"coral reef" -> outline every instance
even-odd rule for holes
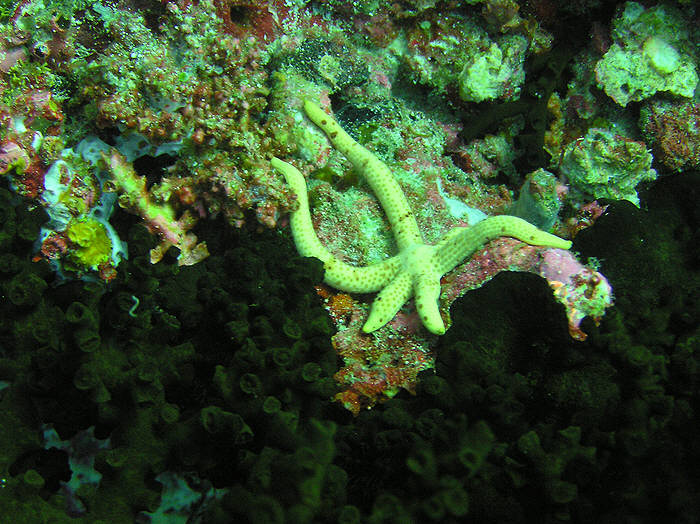
[[[700,177],[698,173],[698,7],[692,1],[643,2],[479,0],[360,1],[130,0],[0,0],[0,518],[1,522],[144,523],[528,523],[697,523],[698,406],[700,395]],[[495,237],[438,281],[444,335],[428,333],[410,300],[381,329],[362,331],[374,294],[342,292],[324,284],[323,262],[298,255],[290,232],[300,196],[270,164],[273,157],[295,166],[308,194],[311,227],[329,255],[352,267],[379,265],[406,246],[392,230],[404,218],[387,216],[362,170],[344,157],[302,110],[307,100],[316,103],[391,173],[425,247],[498,215],[517,216],[573,245],[567,250]]]

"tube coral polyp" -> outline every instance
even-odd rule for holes
[[[189,231],[197,221],[187,212],[183,213],[179,219],[175,219],[175,212],[171,206],[166,203],[157,203],[147,189],[145,177],[140,176],[135,172],[131,163],[127,161],[125,157],[113,148],[109,154],[101,154],[107,169],[112,176],[111,181],[105,185],[105,190],[116,191],[120,193],[119,202],[120,206],[142,217],[150,231],[157,234],[162,241],[150,253],[151,263],[157,263],[171,246],[177,247],[180,251],[178,258],[178,265],[192,265],[206,258],[209,254],[205,242],[198,243],[195,235]]]

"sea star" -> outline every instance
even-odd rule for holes
[[[296,195],[299,205],[290,218],[292,233],[298,251],[302,256],[315,257],[323,262],[325,271],[324,282],[341,291],[360,293],[379,292],[373,303],[368,317],[362,329],[367,333],[377,330],[390,321],[413,295],[419,316],[427,330],[438,335],[444,334],[445,326],[439,311],[438,302],[441,289],[440,278],[489,241],[500,236],[513,237],[532,245],[569,249],[572,242],[540,230],[524,220],[517,217],[504,215],[487,218],[470,227],[458,227],[451,230],[436,245],[429,245],[424,242],[415,219],[403,191],[387,166],[372,153],[352,139],[331,116],[313,102],[306,101],[303,106],[307,116],[326,134],[332,145],[352,162],[356,169],[363,174],[385,211],[399,250],[399,254],[381,262],[363,267],[352,266],[341,261],[322,245],[313,227],[309,209],[306,183],[303,176],[294,166],[277,158],[271,159],[271,165],[282,173]]]

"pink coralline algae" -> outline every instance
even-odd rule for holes
[[[539,268],[539,274],[546,279],[553,291],[556,299],[566,307],[570,335],[577,340],[584,340],[588,337],[580,328],[581,321],[586,317],[590,317],[594,322],[598,323],[606,310],[613,302],[612,289],[606,278],[598,272],[582,264],[568,251],[557,249],[549,249],[544,251]]]
[[[436,339],[427,339],[421,329],[422,323],[415,313],[399,312],[389,325],[391,327],[370,335],[361,331],[367,312],[367,307],[345,293],[335,293],[324,285],[318,291],[338,331],[332,338],[334,348],[345,364],[335,375],[335,379],[342,388],[335,396],[335,400],[356,415],[362,409],[370,408],[377,403],[392,397],[403,390],[414,394],[420,372],[434,367],[434,354],[431,349]]]
[[[449,304],[469,290],[478,288],[501,271],[523,271],[537,274],[545,278],[552,289],[556,300],[565,307],[571,336],[578,340],[585,340],[586,334],[581,331],[580,324],[582,319],[589,315],[596,323],[602,316],[606,308],[612,305],[612,290],[604,276],[579,262],[571,252],[565,250],[525,245],[513,239],[505,238],[492,241],[485,248],[474,254],[472,258],[443,279],[443,302]]]

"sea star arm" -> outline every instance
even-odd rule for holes
[[[413,293],[412,277],[410,273],[406,271],[401,271],[389,284],[380,291],[372,304],[369,315],[362,329],[365,333],[369,333],[378,329],[383,326],[391,320],[401,308],[410,298]]]
[[[445,333],[445,326],[439,311],[438,301],[441,293],[441,286],[440,279],[442,275],[438,271],[436,266],[437,252],[434,246],[425,246],[431,248],[431,254],[426,264],[427,272],[423,274],[422,278],[417,278],[414,282],[415,303],[417,312],[424,326],[433,334],[441,335]]]
[[[352,162],[356,169],[362,173],[380,202],[385,212],[398,246],[399,250],[416,243],[422,243],[422,239],[417,223],[402,189],[387,166],[368,150],[359,144],[346,133],[334,119],[313,102],[305,101],[304,108],[307,115],[327,136],[333,146]]]
[[[306,182],[302,174],[293,166],[274,157],[270,164],[276,169],[281,172],[297,197],[298,209],[291,213],[290,224],[294,241],[300,255],[317,258],[323,262],[325,273],[324,281],[329,285],[342,291],[360,293],[376,292],[385,287],[392,280],[399,270],[400,266],[400,258],[396,256],[366,267],[358,267],[347,264],[336,258],[322,245],[315,232],[311,219],[309,208]]]
[[[544,246],[566,249],[571,247],[571,242],[541,230],[523,219],[514,216],[502,215],[487,218],[470,227],[459,227],[452,230],[437,244],[437,272],[443,275],[450,271],[486,243],[491,240],[503,236],[516,238],[531,245]]]

